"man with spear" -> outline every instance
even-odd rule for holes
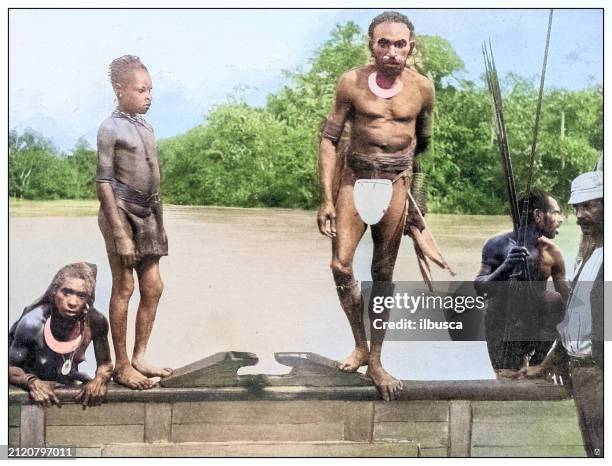
[[[487,83],[492,96],[501,161],[507,187],[513,230],[496,235],[484,244],[481,268],[475,280],[475,288],[481,294],[487,294],[489,301],[485,322],[486,341],[492,365],[496,369],[519,369],[524,366],[542,361],[555,337],[555,325],[559,322],[569,295],[569,286],[566,281],[564,260],[560,249],[552,242],[563,219],[557,202],[551,195],[532,186],[532,180],[547,58],[552,21],[552,9],[549,16],[547,37],[533,135],[529,176],[525,192],[517,199],[511,160],[507,140],[501,93],[491,47],[483,46]],[[553,278],[555,292],[545,290],[549,277]]]

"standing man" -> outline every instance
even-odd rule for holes
[[[481,268],[474,284],[478,293],[482,295],[486,293],[489,299],[485,320],[486,342],[493,369],[521,369],[527,362],[538,364],[543,360],[555,338],[554,329],[561,319],[563,310],[569,295],[569,286],[566,281],[564,260],[560,249],[553,241],[564,219],[557,202],[551,195],[538,189],[532,189],[528,199],[529,207],[524,246],[519,246],[514,231],[501,233],[487,240],[483,248]],[[509,280],[519,264],[526,264],[530,272],[531,283],[522,281],[513,286]],[[546,292],[546,283],[551,276],[556,292]],[[518,201],[519,207],[527,199],[524,194]],[[519,280],[527,279],[523,275]]]
[[[592,237],[592,246],[584,255],[582,260],[577,266],[577,271],[573,280],[571,294],[564,318],[557,328],[560,336],[541,365],[525,368],[520,371],[519,376],[538,377],[559,368],[570,372],[570,388],[575,401],[584,444],[588,457],[603,457],[603,358],[604,348],[603,263],[604,211],[603,188],[603,172],[595,171],[580,175],[572,183],[569,203],[575,208],[577,220],[583,234]]]
[[[118,101],[117,109],[99,126],[97,142],[97,194],[100,204],[98,223],[105,242],[112,275],[112,291],[109,309],[111,330],[116,361],[114,378],[116,382],[134,389],[150,389],[162,377],[169,376],[173,370],[155,366],[145,361],[145,354],[163,288],[159,270],[159,259],[168,254],[168,244],[164,227],[160,197],[160,171],[153,128],[141,117],[150,109],[152,85],[149,72],[137,56],[126,55],[114,60],[110,66],[110,79]],[[134,270],[138,277],[140,300],[136,317],[134,350],[130,361],[126,347],[128,304],[134,290]]]
[[[341,370],[354,372],[364,365],[368,365],[368,373],[385,400],[396,399],[402,383],[386,372],[381,363],[381,351],[385,330],[371,329],[371,347],[368,346],[364,325],[362,297],[354,276],[352,266],[355,251],[367,227],[356,210],[353,186],[358,179],[371,178],[390,180],[393,184],[392,198],[381,220],[371,228],[374,245],[373,259],[371,268],[373,281],[391,286],[395,262],[406,221],[406,202],[413,175],[413,166],[416,156],[426,150],[430,139],[430,124],[434,101],[434,89],[431,81],[405,66],[415,44],[414,27],[407,17],[397,12],[386,12],[374,18],[368,29],[369,45],[374,64],[346,71],[338,80],[333,108],[321,132],[319,167],[322,196],[317,219],[320,232],[332,239],[332,257],[331,268],[341,304],[350,324],[355,343],[354,351],[338,365]],[[348,122],[351,128],[345,165],[338,166],[337,144]],[[336,168],[340,174],[337,194],[333,188]],[[420,221],[414,221],[421,227]]]

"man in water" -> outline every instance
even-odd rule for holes
[[[349,321],[355,342],[355,350],[338,366],[342,370],[355,373],[361,366],[368,365],[368,373],[385,400],[396,399],[401,389],[401,382],[386,372],[381,363],[381,352],[385,331],[371,328],[371,347],[368,346],[362,312],[362,297],[354,276],[352,266],[354,253],[367,227],[356,210],[353,188],[359,178],[373,178],[389,180],[393,183],[392,197],[381,220],[371,227],[374,249],[371,271],[373,282],[391,285],[395,263],[401,239],[406,223],[406,202],[413,175],[413,167],[416,156],[426,150],[430,139],[430,124],[434,101],[434,90],[432,82],[405,65],[415,46],[414,26],[405,16],[396,12],[386,12],[374,18],[369,27],[369,47],[375,63],[345,72],[338,80],[333,108],[321,132],[319,167],[322,196],[317,220],[320,232],[332,239],[332,259],[331,266],[341,305]],[[339,163],[337,144],[347,123],[351,125],[346,164]],[[334,193],[334,179],[338,170],[338,190]]]
[[[111,116],[101,123],[98,133],[97,195],[100,202],[98,221],[105,243],[113,280],[109,311],[116,361],[114,378],[116,382],[134,389],[149,389],[162,377],[170,376],[172,369],[157,367],[146,362],[144,358],[163,288],[159,270],[159,259],[168,254],[168,244],[163,222],[160,198],[160,173],[153,128],[141,117],[150,109],[152,84],[148,71],[138,57],[127,55],[114,60],[110,66],[110,79],[117,98],[118,106]],[[126,342],[128,305],[134,289],[134,269],[138,277],[140,300],[136,317],[134,348],[131,361],[127,353]]]
[[[66,265],[56,275],[44,295],[24,309],[22,316],[12,327],[9,333],[9,382],[29,391],[31,399],[40,406],[49,407],[60,402],[54,390],[57,385],[79,381],[85,384],[75,399],[85,406],[101,405],[107,391],[107,385],[112,373],[112,365],[107,337],[108,331],[108,322],[100,312],[93,308],[96,282],[96,265],[84,263]],[[96,374],[93,379],[77,370],[79,365],[84,359],[85,350],[93,342],[97,366]]]
[[[564,219],[557,202],[549,193],[533,188],[529,197],[528,223],[525,229],[525,246],[518,245],[514,231],[501,233],[487,240],[483,248],[481,268],[475,280],[475,289],[482,295],[486,293],[490,299],[485,319],[486,341],[493,369],[519,369],[527,363],[536,364],[541,362],[555,339],[554,328],[560,320],[564,305],[569,295],[569,286],[566,280],[564,260],[560,250],[553,241]],[[519,265],[525,265],[529,268],[529,284],[525,275],[518,277],[519,283],[514,289],[509,281]],[[556,292],[546,292],[546,281],[552,277]],[[521,207],[525,199],[523,194],[518,203]]]
[[[563,320],[557,327],[559,338],[541,364],[521,369],[517,377],[541,377],[550,372],[569,373],[570,380],[568,384],[575,402],[585,449],[589,457],[604,457],[603,440],[603,368],[604,346],[604,254],[603,250],[604,230],[603,172],[595,171],[583,174],[574,179],[571,186],[571,196],[569,202],[575,208],[577,221],[584,235],[591,238],[591,247],[585,250],[581,262],[577,264],[576,271],[572,284],[571,294]]]

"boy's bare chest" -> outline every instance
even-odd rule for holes
[[[154,136],[152,132],[145,128],[137,128],[135,124],[128,126],[123,126],[116,141],[116,148],[118,151],[125,152],[138,156],[142,156],[148,159],[152,159],[156,158],[156,146]]]

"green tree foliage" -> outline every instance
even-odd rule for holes
[[[438,36],[420,35],[417,38],[413,61],[416,68],[423,74],[429,77],[434,83],[436,90],[442,89],[443,85],[443,79],[453,76],[458,72],[464,70],[464,63],[446,39]]]
[[[225,205],[251,207],[261,206],[280,207],[311,207],[317,183],[312,151],[303,151],[311,146],[303,134],[265,110],[252,108],[243,103],[230,103],[218,107],[212,111],[207,122],[183,135],[160,142],[159,149],[160,156],[164,163],[163,169],[164,197],[172,202],[183,204]]]
[[[77,142],[71,154],[65,156],[64,163],[69,167],[69,171],[73,177],[70,183],[74,198],[96,198],[96,188],[95,184],[97,157],[96,159],[96,152],[92,149],[84,138],[80,138]]]
[[[21,133],[12,130],[9,135],[9,196],[27,199],[83,199],[95,197],[95,167],[96,159],[95,152],[89,148],[83,139],[78,142],[74,152],[68,155],[62,154],[55,149],[50,141],[32,130],[26,130]]]
[[[587,89],[578,91],[563,91],[555,90],[545,93],[543,101],[540,127],[533,176],[533,183],[543,189],[551,192],[561,205],[565,205],[569,197],[569,187],[572,179],[582,172],[593,169],[596,163],[603,143],[602,139],[601,114],[597,115],[601,96],[598,89]],[[533,83],[516,76],[510,76],[506,82],[508,93],[506,97],[507,121],[509,142],[517,183],[517,189],[524,190],[528,179],[537,97],[537,89]]]
[[[283,120],[293,127],[301,127],[315,135],[318,131],[320,123],[328,116],[333,100],[337,79],[348,70],[368,63],[369,54],[366,37],[355,23],[349,22],[342,26],[338,26],[332,31],[330,39],[323,44],[315,53],[307,71],[290,73],[285,72],[290,84],[283,87],[278,93],[269,96],[266,109],[276,117]]]
[[[235,97],[212,109],[203,123],[181,135],[159,141],[159,152],[162,169],[162,191],[166,202],[179,204],[311,208],[318,206],[319,194],[317,168],[319,127],[331,109],[337,79],[346,70],[369,63],[367,38],[355,23],[350,22],[336,27],[302,70],[284,73],[288,84],[269,97],[264,108],[254,108]],[[424,171],[430,176],[428,185],[430,212],[497,214],[507,212],[506,192],[495,138],[490,97],[483,83],[472,83],[459,77],[465,66],[448,40],[435,36],[418,36],[413,65],[433,81],[437,90],[432,143],[428,152],[422,155]],[[601,87],[574,91],[551,89],[545,91],[534,178],[536,185],[551,192],[562,205],[567,201],[571,179],[583,171],[592,169],[603,147],[603,100]],[[95,152],[81,139],[70,154],[59,154],[48,140],[32,131],[11,132],[9,154],[9,191],[11,196],[33,199],[88,198],[95,196]],[[537,94],[535,84],[516,75],[508,75],[502,81],[505,114],[517,188],[521,191],[526,185]]]
[[[424,170],[428,175],[429,183],[428,196],[432,211],[464,213],[498,213],[503,202],[504,193],[497,149],[491,134],[491,108],[488,95],[484,90],[465,82],[460,89],[450,88],[443,92],[438,91],[434,119],[433,143],[429,151],[422,156]]]
[[[232,98],[228,104],[219,106],[210,113],[206,122],[183,135],[160,142],[160,157],[162,161],[164,197],[173,203],[198,204],[313,208],[318,202],[318,181],[316,169],[319,126],[330,110],[337,80],[345,70],[366,64],[369,54],[365,38],[357,25],[350,22],[345,25],[336,27],[330,38],[315,54],[306,71],[285,74],[290,83],[269,98],[265,108],[255,109]]]

